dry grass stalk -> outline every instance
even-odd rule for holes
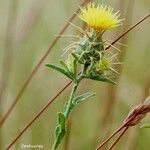
[[[127,130],[130,127],[137,125],[146,115],[146,114],[150,112],[150,96],[142,103],[141,103],[131,110],[128,115],[126,119],[124,120],[122,125],[109,137],[101,144],[99,146],[96,150],[100,150],[104,145],[118,133],[123,129],[125,130],[123,132],[119,137],[112,145],[109,150],[110,150],[117,144],[119,140],[122,136]]]
[[[136,127],[132,134],[130,136],[129,134],[128,142],[128,146],[127,144],[126,150],[131,149],[137,149],[138,141],[140,135],[138,134],[140,134],[138,129]],[[142,102],[143,102],[143,101],[147,96],[148,95],[150,94],[150,90],[149,92],[150,86],[150,68],[149,68],[146,74],[145,79],[145,83],[144,83],[142,91],[143,91],[142,94],[141,99],[143,99],[139,101]]]
[[[132,110],[130,112],[126,119],[125,119],[123,123],[126,124],[123,126],[127,127],[134,126],[138,124],[146,115],[149,111],[150,113],[150,95],[144,102],[138,105]]]

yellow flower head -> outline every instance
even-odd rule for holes
[[[90,3],[87,5],[88,6],[82,9],[81,7],[81,13],[79,17],[91,27],[98,31],[104,31],[108,29],[116,27],[120,25],[122,20],[118,19],[119,15],[120,17],[119,11],[115,13],[113,13],[113,8],[109,7],[105,5],[106,6],[102,5],[98,5],[97,8],[94,3]]]

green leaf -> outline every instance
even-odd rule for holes
[[[73,80],[72,76],[63,68],[57,66],[52,64],[46,64],[47,67],[52,68],[58,71],[66,76],[72,80]]]
[[[68,117],[68,116],[73,109],[74,106],[71,102],[70,106],[68,102],[66,102],[64,108],[64,113],[67,119]]]
[[[62,129],[65,128],[65,123],[66,119],[63,113],[59,112],[58,115],[58,122]]]
[[[68,102],[67,101],[64,105],[64,112],[65,112],[68,106]]]
[[[79,60],[79,57],[76,53],[72,53],[72,55],[75,59],[75,60],[81,64],[84,64],[83,60],[82,62],[80,58]]]
[[[89,78],[93,80],[99,81],[106,82],[113,84],[116,84],[116,82],[111,79],[104,76],[96,76],[92,77],[86,77],[84,78]]]
[[[60,126],[56,126],[55,131],[55,138],[57,138],[59,134],[60,130]]]
[[[89,92],[87,93],[85,93],[81,95],[74,98],[73,103],[73,104],[77,104],[88,99],[89,98],[95,95],[95,93]]]
[[[143,125],[139,128],[150,128],[150,123],[148,123]]]
[[[72,55],[75,59],[77,62],[79,60],[78,56],[74,53],[72,53]]]
[[[62,61],[60,61],[61,64],[70,75],[74,78],[76,78],[76,72],[77,66],[77,62],[71,53],[68,57],[66,62]]]
[[[66,132],[66,128],[65,130],[66,126],[66,119],[63,113],[59,112],[58,115],[58,125],[56,126],[55,133],[55,138],[56,138],[52,149],[55,150],[61,142]]]
[[[55,130],[55,134],[56,138],[55,137],[55,142],[54,142],[52,150],[56,150],[58,146],[61,142],[66,132],[64,128],[63,130],[59,127],[61,126],[57,126]]]
[[[60,61],[61,64],[67,72],[71,72],[70,71],[67,65],[64,61]]]

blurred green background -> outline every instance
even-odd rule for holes
[[[121,50],[119,58],[123,65],[117,68],[120,73],[117,86],[113,86],[106,83],[91,81],[83,81],[78,91],[80,93],[87,91],[92,91],[96,93],[95,97],[88,101],[79,105],[77,109],[73,112],[69,123],[70,127],[69,133],[59,148],[59,150],[94,150],[100,142],[114,131],[122,122],[131,108],[141,102],[149,95],[150,81],[150,17],[126,36],[119,41],[127,46],[123,46],[118,44],[114,45]],[[66,0],[0,0],[0,118],[4,115],[12,103],[27,78],[35,66],[46,51],[52,41],[67,22],[68,19],[73,13],[82,1]],[[50,99],[54,97],[64,86],[69,80],[57,72],[49,69],[44,66],[47,63],[51,63],[58,64],[61,57],[62,51],[73,38],[62,37],[52,50],[39,69],[8,118],[1,128],[0,137],[0,149],[4,150],[16,136],[39,111],[42,107],[46,105]],[[70,91],[70,86],[56,100],[34,123],[22,136],[14,145],[12,149],[17,150],[21,150],[21,144],[43,145],[45,150],[50,149],[54,139],[54,130],[56,123],[56,113],[62,110],[63,106],[69,95]],[[125,19],[123,25],[106,33],[105,38],[110,40],[114,39],[130,26],[135,23],[144,16],[150,12],[150,0],[102,0],[97,0],[98,3],[102,3],[110,5],[116,10],[120,10],[121,14],[121,18]],[[139,129],[140,125],[144,123],[150,122],[150,114],[136,127],[130,128],[115,149],[120,150],[150,150],[150,129]],[[70,26],[64,34],[79,34],[76,28]],[[74,22],[77,25],[82,27],[82,23],[77,17]]]

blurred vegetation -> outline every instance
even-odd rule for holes
[[[83,81],[78,92],[87,91],[90,89],[97,94],[94,98],[93,96],[90,101],[81,104],[72,115],[71,121],[71,128],[69,137],[69,141],[64,141],[59,150],[67,150],[65,142],[70,144],[67,144],[69,150],[91,150],[95,148],[101,140],[105,138],[117,128],[133,106],[145,99],[149,95],[148,91],[150,86],[150,47],[149,43],[150,39],[150,19],[149,19],[141,24],[120,41],[127,46],[115,45],[121,50],[119,58],[124,64],[118,69],[121,73],[117,86],[111,86],[105,83],[91,81],[89,82]],[[32,70],[58,33],[78,6],[81,1],[67,0],[10,0],[0,0],[0,90],[2,90],[0,101],[0,118],[4,115]],[[0,137],[0,149],[5,149],[8,145],[42,107],[66,84],[69,80],[57,72],[47,69],[44,65],[50,62],[58,64],[63,49],[67,45],[69,40],[74,40],[74,39],[62,37],[45,60],[14,109],[1,128]],[[45,150],[49,150],[54,139],[54,128],[56,124],[56,112],[61,111],[70,91],[69,87],[56,100],[36,121],[14,145],[13,149],[17,150],[21,149],[21,144],[43,145]],[[97,0],[97,2],[103,2],[112,6],[116,10],[120,9],[122,18],[125,18],[124,25],[107,33],[107,38],[112,41],[126,29],[148,13],[149,13],[150,0],[122,1],[124,0],[105,1]],[[148,150],[150,146],[149,140],[150,138],[150,129],[140,129],[139,126],[131,128],[119,143],[116,148],[118,150]],[[78,32],[74,27],[70,26],[64,34],[78,34]],[[143,123],[150,122],[150,115],[143,120]],[[82,26],[77,17],[74,23]]]

